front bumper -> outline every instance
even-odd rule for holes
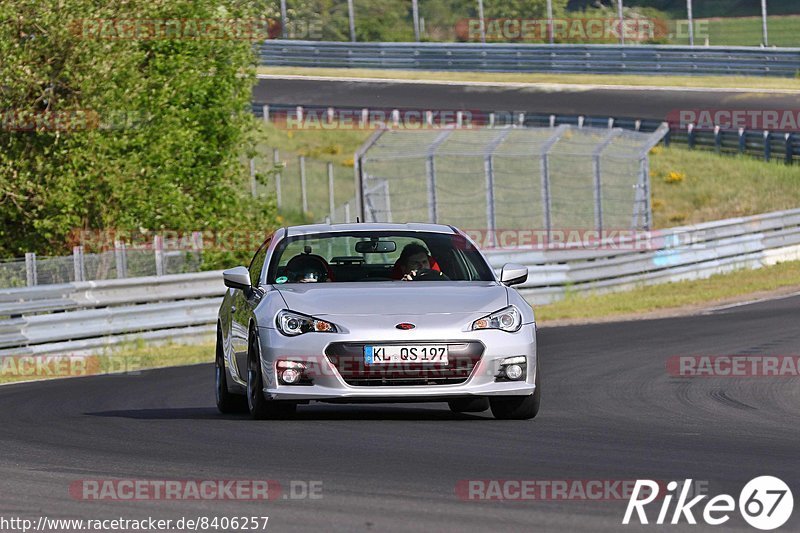
[[[460,332],[456,339],[451,332],[418,332],[412,340],[406,332],[382,331],[379,336],[373,332],[357,336],[353,334],[308,333],[297,337],[286,337],[273,328],[259,328],[262,358],[262,374],[264,378],[264,393],[272,399],[302,401],[312,400],[365,401],[387,402],[396,401],[445,401],[451,398],[470,396],[523,396],[533,394],[535,388],[536,354],[535,324],[525,324],[518,332],[512,333],[495,330]],[[477,342],[483,345],[483,352],[466,379],[461,383],[426,385],[380,385],[356,386],[348,384],[326,354],[331,346],[340,343],[373,343],[377,337],[384,343],[414,344],[423,342],[440,343]],[[276,364],[279,359],[305,362],[307,375],[311,378],[312,384],[288,385],[278,382]],[[525,379],[521,381],[498,381],[496,377],[500,370],[500,361],[511,356],[526,356],[527,368]]]

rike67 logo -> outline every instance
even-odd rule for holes
[[[649,523],[645,507],[658,499],[662,499],[660,509],[655,523],[660,525],[667,523],[675,525],[684,520],[689,524],[698,524],[694,514],[698,513],[707,525],[720,525],[726,523],[737,507],[737,503],[733,496],[725,494],[718,495],[711,498],[701,506],[701,502],[709,495],[703,494],[689,500],[692,480],[687,478],[681,487],[677,481],[672,481],[667,484],[665,494],[659,494],[659,488],[663,485],[651,480],[637,480],[630,498],[622,523],[629,524],[635,512],[640,525]],[[761,530],[773,530],[785,524],[791,516],[793,509],[793,497],[790,488],[781,479],[771,476],[760,476],[749,481],[744,487],[738,497],[738,509],[745,521],[752,526]],[[676,495],[677,500],[670,517],[672,502]]]

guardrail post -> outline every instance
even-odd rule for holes
[[[74,277],[76,282],[81,281],[85,281],[85,274],[84,251],[83,246],[74,246],[73,249],[73,255]]]
[[[300,184],[301,190],[302,212],[307,214],[308,210],[308,206],[307,193],[306,182],[305,159],[303,155],[298,157],[299,162]]]
[[[739,154],[744,154],[746,151],[746,140],[745,129],[743,128],[739,128],[738,133],[739,134],[738,141]]]
[[[25,253],[26,275],[26,285],[29,287],[38,285],[38,279],[36,265],[36,253]]]
[[[764,161],[770,161],[771,155],[771,150],[770,133],[767,129],[763,132],[764,154]]]
[[[116,264],[117,278],[120,279],[127,277],[127,259],[126,244],[120,241],[116,241],[114,245],[115,259]]]
[[[275,174],[276,202],[278,209],[281,209],[282,205],[281,184],[281,172],[277,171]],[[278,166],[280,163],[280,157],[278,149],[273,149],[273,162],[274,166]]]
[[[689,149],[693,149],[695,145],[695,133],[694,124],[689,124],[687,127],[687,141],[688,147]]]
[[[785,164],[793,164],[793,133],[785,133]]]
[[[493,128],[495,125],[495,113],[493,112],[492,111],[489,115],[489,125],[488,123],[489,128]]]
[[[159,235],[155,235],[153,241],[154,258],[156,269],[156,276],[164,276],[164,266],[163,237]]]
[[[262,118],[264,123],[269,123],[270,121],[269,110],[269,106],[268,104],[264,104],[262,108],[263,110],[263,114]]]
[[[335,208],[334,185],[334,172],[333,163],[329,162],[327,164],[328,187],[329,203],[329,207],[330,219],[331,223],[335,222]]]
[[[721,129],[719,125],[715,125],[714,130],[714,137],[715,151],[718,155],[721,151],[722,141],[722,137]]]
[[[249,170],[251,193],[251,197],[256,198],[257,196],[257,183],[256,176],[255,159],[250,157],[249,164]]]

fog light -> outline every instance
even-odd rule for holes
[[[281,380],[288,384],[293,384],[299,381],[301,376],[301,372],[292,368],[284,370],[281,374]]]
[[[523,370],[521,366],[517,364],[510,364],[512,365],[505,366],[504,369],[506,377],[511,380],[519,380],[523,375]]]

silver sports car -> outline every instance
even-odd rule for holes
[[[248,411],[255,418],[287,417],[296,411],[297,405],[319,402],[447,402],[454,412],[480,412],[490,408],[495,418],[528,419],[535,417],[541,404],[534,311],[511,285],[524,282],[529,274],[526,266],[505,264],[498,279],[469,236],[450,226],[426,224],[357,224],[291,226],[277,231],[260,246],[248,268],[241,266],[223,272],[227,291],[218,315],[216,361],[216,400],[221,413]]]

